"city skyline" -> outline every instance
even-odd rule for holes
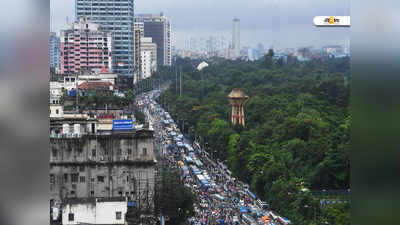
[[[299,2],[294,2],[287,0],[278,1],[274,0],[268,1],[255,0],[243,2],[235,0],[231,1],[224,0],[218,1],[205,0],[200,2],[195,1],[171,0],[151,0],[147,1],[135,1],[135,13],[158,13],[162,12],[171,19],[172,37],[172,45],[182,49],[188,36],[206,37],[217,33],[228,37],[232,36],[232,18],[240,18],[241,46],[255,46],[259,43],[276,48],[295,48],[312,45],[316,47],[333,44],[343,44],[350,39],[350,28],[316,28],[312,23],[313,16],[322,15],[350,15],[350,5],[348,1],[342,0],[331,2],[321,2],[317,0],[307,0]],[[70,24],[74,19],[74,0],[51,0],[51,30],[58,31],[66,25],[66,18],[68,15]]]

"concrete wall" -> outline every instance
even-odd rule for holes
[[[147,192],[149,196],[153,196],[155,169],[154,161],[155,157],[153,147],[153,136],[148,134],[141,135],[132,133],[132,135],[111,135],[107,136],[95,135],[85,135],[80,138],[50,138],[50,187],[52,199],[59,200],[65,198],[105,197],[128,196],[134,198],[138,192]]]
[[[77,163],[90,162],[94,163],[119,162],[152,162],[154,158],[155,160],[153,138],[143,138],[137,139],[133,137],[128,137],[114,138],[107,136],[87,135],[91,137],[86,136],[81,138],[52,138],[50,141],[50,163]]]
[[[66,198],[106,197],[114,197],[123,196],[135,198],[137,193],[147,193],[149,197],[153,194],[154,188],[155,168],[150,166],[144,167],[121,165],[109,165],[105,166],[99,165],[83,165],[79,166],[51,166],[50,171],[50,186],[51,198],[57,200]]]
[[[125,215],[127,211],[127,201],[116,201],[114,202],[94,202],[70,203],[65,204],[62,210],[62,224],[67,225],[75,225],[83,223],[94,224],[125,224]],[[69,215],[70,213],[74,215],[74,220],[69,222]],[[122,213],[120,219],[117,219],[116,213],[118,212]]]
[[[52,118],[62,118],[63,116],[63,107],[60,105],[50,105],[50,113],[49,117]]]

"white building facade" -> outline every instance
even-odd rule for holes
[[[64,114],[63,113],[63,106],[58,104],[51,104],[50,107],[50,113],[49,117],[52,118],[63,118]]]
[[[61,98],[63,94],[62,90],[62,86],[63,86],[60,82],[56,81],[51,81],[49,85],[50,85],[49,89],[50,93],[49,94],[50,104],[60,104],[61,102]]]
[[[121,198],[97,199],[78,199],[74,200],[66,201],[62,208],[62,224],[65,225],[95,224],[108,225],[124,225],[126,221],[125,216],[127,212],[127,207],[128,203],[126,198]]]
[[[141,40],[140,44],[141,56],[141,79],[145,79],[151,77],[152,73],[156,71],[157,67],[157,46],[155,42],[154,44],[151,37],[142,37]]]
[[[149,51],[141,51],[141,55],[142,71],[142,79],[145,79],[151,77],[152,72],[151,65],[152,61],[151,58],[151,52]]]

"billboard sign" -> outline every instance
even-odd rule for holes
[[[131,120],[113,120],[113,130],[132,130],[133,128],[133,121]]]

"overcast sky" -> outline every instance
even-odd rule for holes
[[[231,40],[232,19],[236,17],[240,19],[241,46],[255,46],[259,43],[276,48],[295,48],[305,46],[311,46],[320,47],[327,44],[343,44],[350,39],[350,28],[315,28],[312,22],[314,16],[341,16],[350,15],[350,5],[349,0],[336,0],[332,1],[324,0],[135,0],[135,13],[157,13],[162,12],[172,20],[173,45],[183,48],[185,39],[191,37],[206,37],[210,35],[223,35],[227,40]],[[51,6],[51,29],[57,31],[66,25],[66,16],[70,22],[74,20],[74,0],[50,0]]]

